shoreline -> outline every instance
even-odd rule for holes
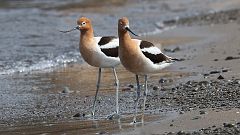
[[[121,86],[120,91],[120,109],[124,115],[125,120],[124,124],[119,124],[114,120],[104,120],[111,113],[115,102],[113,80],[110,70],[104,70],[103,77],[103,84],[100,90],[98,100],[100,103],[97,108],[97,113],[100,117],[97,123],[104,128],[98,128],[93,121],[87,118],[95,91],[96,74],[97,68],[91,67],[85,64],[75,64],[47,73],[19,74],[11,76],[7,76],[2,83],[9,81],[15,86],[11,91],[5,91],[0,95],[3,101],[2,104],[0,133],[5,134],[34,132],[37,128],[37,133],[41,134],[56,133],[79,133],[84,132],[94,134],[98,133],[105,134],[178,134],[180,130],[186,134],[213,134],[213,132],[224,133],[221,129],[225,130],[230,133],[239,133],[240,126],[239,111],[240,65],[239,66],[240,54],[240,26],[238,19],[232,20],[228,17],[234,13],[221,13],[219,20],[215,23],[216,18],[209,15],[211,19],[206,21],[207,16],[199,19],[207,22],[202,25],[196,24],[196,18],[188,19],[185,26],[181,24],[176,28],[163,33],[149,36],[143,38],[154,42],[164,44],[160,46],[166,55],[183,58],[183,61],[173,64],[168,68],[157,74],[152,75],[149,80],[149,88],[150,92],[148,96],[147,107],[148,110],[146,114],[149,118],[146,125],[137,127],[126,126],[131,120],[128,115],[132,113],[133,107],[133,100],[135,93],[134,86],[135,84],[134,75],[128,72],[121,66],[116,69],[118,73]],[[167,116],[163,113],[176,112],[173,116]],[[222,123],[229,123],[230,128]],[[38,83],[33,85],[33,80]],[[26,87],[31,89],[26,92]],[[228,18],[228,22],[222,21]],[[79,117],[73,117],[78,113]],[[67,89],[67,93],[62,92]],[[25,123],[25,127],[20,125]],[[192,124],[196,122],[197,126]],[[79,123],[82,124],[79,128]]]

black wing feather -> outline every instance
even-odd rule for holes
[[[165,61],[169,61],[169,58],[162,53],[157,54],[153,54],[149,52],[145,51],[142,51],[143,54],[155,64],[156,63],[164,62]],[[140,45],[140,49],[149,48],[154,47],[154,44],[150,42],[146,41],[141,41]]]
[[[104,48],[100,50],[107,56],[112,57],[118,57],[118,47],[114,48]]]
[[[117,39],[116,38],[115,36],[108,36],[106,37],[102,37],[98,43],[98,45],[101,45],[99,46],[104,45],[105,45],[112,41],[113,39]]]
[[[156,63],[158,63],[166,61],[166,62],[169,61],[168,57],[161,53],[159,54],[150,54],[152,53],[142,51],[143,54],[148,58],[155,64]]]

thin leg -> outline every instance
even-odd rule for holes
[[[139,99],[140,97],[140,89],[139,78],[137,74],[136,77],[137,89],[136,94],[137,96],[135,101],[134,104],[135,113],[134,114],[133,123],[137,123],[136,122],[137,108]]]
[[[98,77],[96,88],[96,91],[94,100],[92,114],[94,120],[95,112],[95,107],[98,93],[100,85],[101,75],[101,68],[99,68]]]
[[[145,107],[147,96],[148,91],[147,84],[147,75],[144,76],[145,80],[145,85],[144,98],[143,108],[142,113],[142,124],[144,121],[144,117]]]
[[[118,96],[119,92],[119,82],[116,72],[115,68],[113,68],[113,71],[115,79],[116,93],[116,113],[119,114],[119,109],[118,98],[119,94]]]

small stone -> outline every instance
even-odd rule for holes
[[[175,135],[185,135],[186,133],[184,131],[180,131]]]
[[[223,69],[222,72],[228,72],[228,69]]]
[[[174,135],[176,133],[172,132],[168,132],[167,135]]]
[[[130,84],[127,86],[130,88],[134,88],[134,85]]]
[[[227,60],[239,59],[240,57],[237,57],[229,56],[224,59]]]
[[[160,79],[159,82],[160,83],[164,83],[166,81],[164,79]]]
[[[205,75],[205,77],[210,75],[206,73],[207,74],[203,74],[204,77]]]
[[[201,118],[201,116],[196,116],[191,119],[193,120],[197,120]]]
[[[78,113],[73,116],[74,117],[80,117],[81,115],[82,114]]]
[[[206,111],[202,110],[200,111],[200,115],[206,114]]]
[[[119,119],[120,117],[120,115],[115,113],[110,115],[106,118],[109,120]]]
[[[182,111],[180,111],[179,114],[184,114],[184,112]]]
[[[107,134],[109,133],[105,131],[101,131],[95,134],[102,135]]]
[[[63,93],[67,94],[65,93],[70,93],[70,91],[68,87],[64,87],[64,90],[61,92]]]
[[[227,123],[223,123],[223,126],[226,127],[230,128],[235,127],[235,124]]]
[[[220,76],[216,79],[219,79],[220,80],[225,78],[221,75],[218,75]]]
[[[170,124],[171,128],[173,125],[174,124]]]
[[[212,71],[208,74],[215,74],[220,73],[220,71]]]
[[[153,89],[154,90],[156,91],[160,89],[160,87],[158,86],[154,86]]]

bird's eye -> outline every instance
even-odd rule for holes
[[[86,24],[86,22],[82,22],[82,26],[85,26]]]

